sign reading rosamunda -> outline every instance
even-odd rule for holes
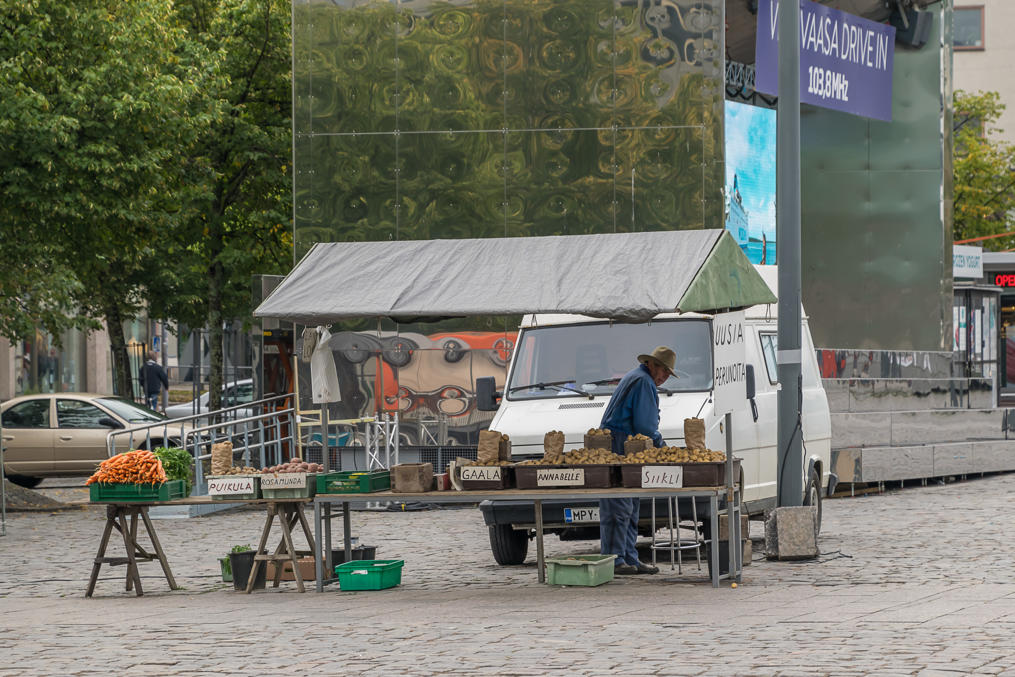
[[[858,115],[888,121],[892,120],[892,82],[895,30],[892,26],[871,21],[806,0],[798,0],[800,15],[800,97],[802,102]],[[757,91],[773,95],[778,95],[778,22],[782,5],[791,6],[786,0],[760,0],[758,7],[755,86]]]
[[[745,333],[745,314],[743,310],[715,315],[713,321],[713,338],[714,376],[713,389],[714,409],[717,414],[729,413],[746,398]]]

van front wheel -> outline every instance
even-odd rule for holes
[[[527,530],[514,530],[510,524],[489,525],[489,535],[491,548],[496,562],[500,565],[519,565],[523,563],[527,554],[529,536]]]
[[[804,498],[804,505],[809,506],[815,506],[817,510],[817,515],[816,532],[820,533],[822,517],[821,484],[820,477],[815,469],[811,469],[809,476]]]

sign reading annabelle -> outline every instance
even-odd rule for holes
[[[800,96],[802,102],[867,117],[890,121],[892,116],[892,77],[895,35],[895,27],[860,18],[807,0],[797,0],[800,13]],[[772,95],[778,95],[778,22],[781,5],[792,6],[792,0],[760,0],[758,8],[755,87],[757,91]]]

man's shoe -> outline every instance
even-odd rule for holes
[[[624,563],[622,564],[618,564],[614,566],[614,575],[634,575],[640,573],[638,567],[628,564]]]
[[[658,567],[640,562],[639,562],[635,568],[635,572],[638,574],[657,574],[659,571]]]

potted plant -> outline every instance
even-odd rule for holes
[[[231,571],[234,590],[246,591],[246,586],[254,560],[255,553],[249,545],[237,545],[232,547],[228,555],[228,563]],[[265,583],[266,567],[260,567],[254,583],[254,589],[264,589]]]
[[[252,550],[249,545],[237,545],[232,547],[230,551],[224,556],[219,558],[222,577],[222,582],[232,582],[233,580],[231,564],[229,554],[234,553],[243,552]]]

